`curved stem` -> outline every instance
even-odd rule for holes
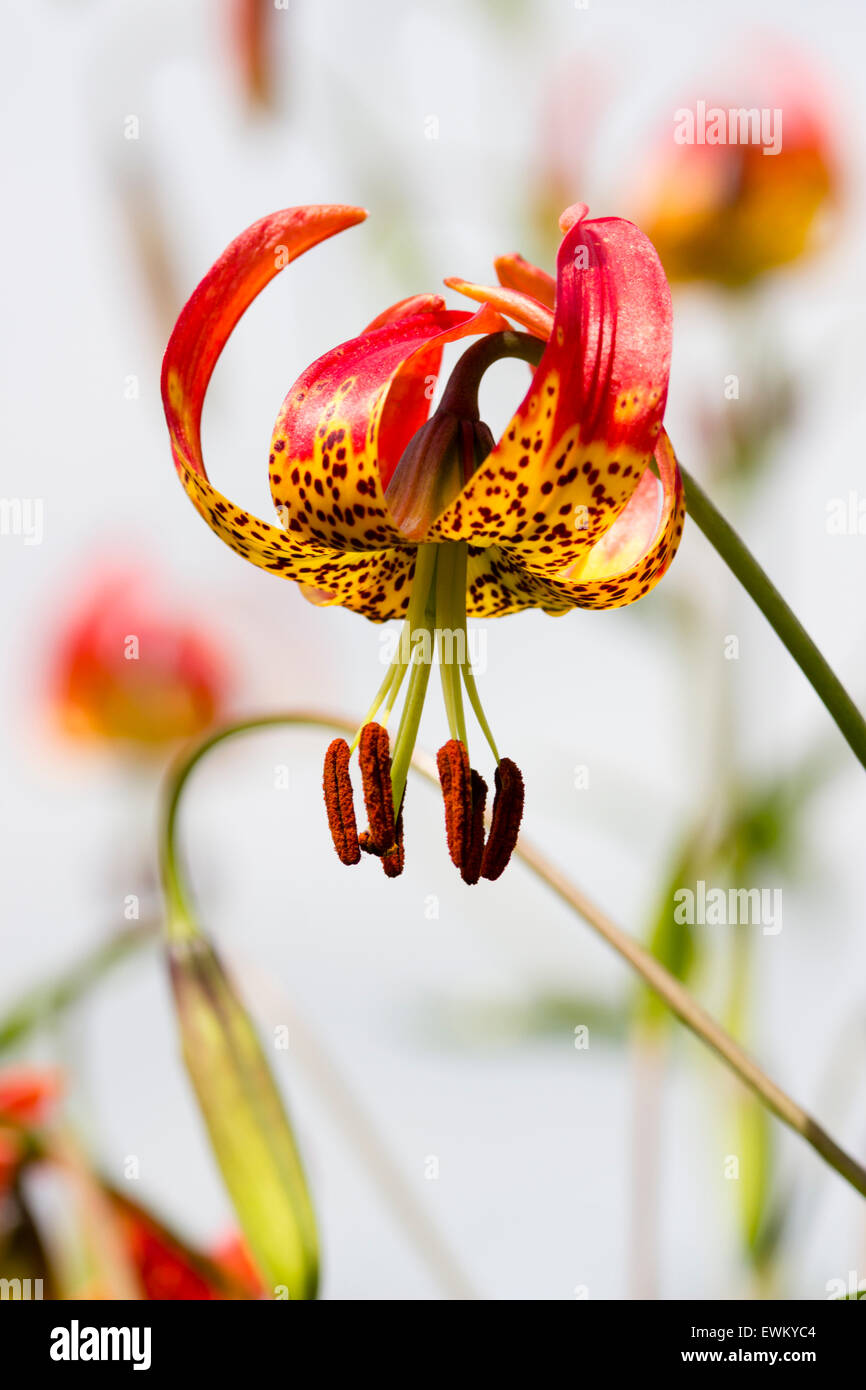
[[[734,530],[720,513],[694,478],[680,464],[680,472],[684,482],[687,512],[755,602],[811,684],[862,765],[866,768],[866,720],[800,622]]]
[[[546,347],[546,342],[529,333],[508,330],[484,335],[463,353],[451,373],[438,409],[469,419],[479,419],[478,393],[482,377],[493,364],[507,357],[515,357],[537,366]]]
[[[652,954],[608,917],[537,848],[521,836],[514,853],[566,904],[573,909],[619,954],[691,1032],[712,1050],[728,1067],[782,1122],[798,1134],[836,1171],[859,1192],[866,1197],[866,1168],[840,1147],[816,1121],[764,1073],[758,1065]],[[175,840],[180,799],[190,774],[211,749],[234,737],[253,730],[289,726],[312,726],[352,733],[355,724],[345,719],[325,715],[317,711],[298,711],[252,718],[217,730],[181,758],[171,774],[165,806],[161,839],[162,869],[169,904],[182,915],[184,929],[193,934],[197,932],[190,918],[188,885],[177,861]],[[429,782],[438,786],[438,776],[433,758],[415,752],[411,765]]]

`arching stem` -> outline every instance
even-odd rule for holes
[[[694,1035],[716,1054],[737,1077],[778,1118],[803,1139],[860,1194],[866,1197],[866,1169],[831,1138],[821,1125],[780,1088],[653,955],[619,927],[531,843],[521,837],[514,852],[558,898],[580,915],[625,961]],[[218,729],[180,758],[169,777],[160,838],[160,856],[163,881],[170,908],[169,920],[179,914],[185,925],[180,929],[191,936],[199,934],[191,917],[189,885],[177,858],[177,816],[182,793],[193,770],[210,751],[223,742],[254,730],[306,726],[351,733],[353,723],[312,711],[297,711],[253,718]],[[433,760],[416,752],[410,763],[429,782],[438,786],[438,775]]]

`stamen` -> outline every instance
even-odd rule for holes
[[[480,875],[484,846],[484,815],[487,793],[487,785],[478,773],[470,767],[467,749],[460,740],[450,739],[438,752],[437,763],[445,806],[446,835],[450,857],[467,884],[477,883]]]
[[[359,845],[365,851],[383,859],[383,867],[387,877],[397,877],[403,870],[402,831],[402,804],[398,827],[395,821],[391,780],[390,744],[387,730],[379,723],[369,723],[362,729],[359,747],[359,762],[361,770],[363,791],[370,829],[360,837]]]
[[[441,747],[437,755],[437,765],[445,808],[446,839],[450,856],[455,866],[461,871],[465,861],[468,835],[471,819],[471,772],[466,746],[459,740],[452,738]]]
[[[496,880],[507,866],[517,841],[524,805],[524,784],[521,772],[512,760],[504,757],[498,764],[495,775],[495,792],[490,831],[481,862],[481,876],[489,880]]]
[[[323,788],[329,826],[336,851],[342,863],[349,866],[359,863],[361,856],[354,809],[352,787],[348,768],[350,755],[348,743],[342,737],[333,740],[326,751],[323,776]]]
[[[382,864],[385,875],[390,878],[394,878],[400,875],[403,871],[405,859],[404,852],[403,829],[403,815],[401,806],[400,814],[397,819],[394,845],[382,855]]]
[[[477,883],[480,877],[485,842],[484,831],[484,816],[488,791],[487,783],[476,770],[471,769],[471,815],[469,841],[466,862],[462,872],[462,877],[467,884]]]

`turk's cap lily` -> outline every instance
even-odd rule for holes
[[[177,617],[155,597],[143,572],[128,569],[106,572],[95,581],[66,622],[53,663],[52,700],[64,732],[74,738],[121,744],[147,752],[201,732],[213,723],[224,702],[228,682],[225,663],[213,642],[193,622]]]
[[[438,648],[451,739],[439,753],[449,849],[466,882],[499,876],[515,843],[523,805],[523,780],[511,759],[501,759],[480,703],[466,652],[466,617],[496,618],[534,607],[559,615],[574,607],[609,608],[630,603],[649,591],[665,573],[678,547],[684,516],[683,487],[663,425],[671,352],[671,304],[667,281],[652,244],[633,224],[618,218],[590,219],[583,204],[565,212],[555,278],[516,255],[498,257],[495,287],[450,278],[446,283],[477,303],[474,311],[448,309],[438,294],[414,295],[379,314],[358,336],[326,353],[302,373],[278,411],[269,458],[269,480],[279,525],[260,520],[217,491],[207,476],[201,445],[201,415],[207,385],[223,345],[248,305],[282,267],[317,243],[363,220],[363,210],[344,206],[295,208],[261,219],[229,245],[183,309],[166,351],[161,388],[176,471],[195,506],[217,535],[246,560],[296,583],[317,606],[342,605],[378,623],[399,618],[404,626],[397,657],[352,745],[336,739],[326,757],[324,785],[329,822],[340,859],[356,864],[365,850],[381,858],[390,877],[403,869],[403,795],[433,653]],[[505,355],[524,357],[534,368],[528,391],[497,442],[477,415],[477,387],[488,365]],[[464,689],[497,763],[489,853],[484,840],[485,782],[468,762]],[[429,399],[446,344],[468,337],[479,339],[462,357],[432,418]],[[369,827],[358,833],[348,768],[357,747]],[[386,723],[405,680],[407,694],[393,747]],[[459,636],[456,658],[443,660],[442,633]]]

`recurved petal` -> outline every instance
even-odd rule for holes
[[[663,430],[654,454],[659,476],[648,468],[626,509],[569,580],[560,583],[523,569],[507,546],[469,554],[467,610],[471,617],[501,616],[536,606],[556,615],[575,607],[600,609],[626,606],[651,590],[671,564],[681,539],[686,509],[682,480],[669,438]]]
[[[547,272],[535,266],[520,255],[515,254],[496,257],[494,264],[500,284],[504,287],[530,295],[552,311],[554,307],[556,286],[555,279]]]
[[[363,209],[339,206],[289,208],[264,218],[251,226],[227,247],[183,308],[168,344],[162,368],[162,395],[175,466],[184,486],[202,516],[227,544],[254,563],[286,573],[300,556],[298,545],[290,543],[282,532],[233,505],[209,484],[202,454],[200,427],[203,401],[214,366],[235,325],[255,297],[284,266],[317,243],[365,218]]]
[[[429,293],[422,293],[404,299],[385,310],[367,325],[363,332],[365,334],[399,319],[427,312],[436,312],[445,308],[445,302],[440,295]]]
[[[233,241],[214,264],[182,310],[167,346],[162,369],[163,402],[176,462],[206,476],[201,450],[200,425],[202,405],[213,368],[235,325],[257,295],[284,266],[311,247],[366,217],[364,209],[342,206],[310,206],[287,209],[260,219]]]
[[[536,336],[545,341],[549,339],[553,324],[553,312],[529,294],[515,289],[498,286],[482,286],[454,277],[448,277],[444,282],[447,286],[477,302],[488,304],[504,315],[519,323]]]
[[[365,552],[330,547],[306,540],[292,539],[285,531],[252,517],[220,494],[204,479],[188,469],[182,476],[188,491],[200,513],[216,533],[239,554],[259,567],[300,584],[306,597],[322,606],[341,605],[378,623],[404,614],[408,597],[406,586],[414,564],[414,548],[406,545]]]
[[[414,560],[414,548],[402,546],[364,554],[292,538],[284,531],[253,516],[232,503],[195,472],[184,466],[180,471],[182,480],[197,509],[213,531],[239,554],[257,566],[322,594],[320,602],[347,607],[377,622],[401,615],[405,606],[405,585]]]
[[[565,234],[559,251],[556,306],[552,334],[525,398],[495,450],[437,522],[430,537],[464,539],[483,548],[504,546],[521,568],[558,582],[589,552],[625,508],[652,457],[658,439],[666,397],[670,357],[671,313],[669,289],[653,246],[634,225],[621,219],[585,220],[585,209],[577,208],[564,215]]]
[[[669,567],[679,546],[686,512],[684,488],[674,451],[666,432],[662,430],[654,455],[659,477],[647,469],[629,504],[612,527],[590,552],[586,560],[572,576],[577,606],[599,608],[622,607],[641,597],[653,588]]]
[[[277,419],[271,446],[271,492],[288,534],[295,540],[355,551],[400,546],[402,538],[388,515],[384,491],[408,442],[427,419],[445,343],[465,336],[495,331],[506,325],[488,305],[474,314],[440,309],[399,317],[330,351],[307,369],[288,393]]]
[[[334,558],[319,565],[316,580],[302,582],[301,591],[308,601],[319,607],[342,606],[378,623],[404,617],[408,608],[416,554],[415,546],[404,546],[359,553],[355,551],[331,552]]]

